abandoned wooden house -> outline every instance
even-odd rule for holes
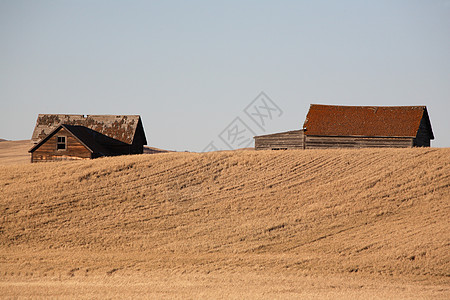
[[[34,145],[29,151],[31,154],[31,162],[62,160],[84,159],[88,159],[106,156],[126,155],[131,154],[142,154],[144,147],[147,143],[145,134],[140,116],[136,115],[87,115],[89,116],[79,115],[39,114],[32,137],[32,141]]]
[[[434,137],[426,106],[399,106],[395,107],[351,106],[321,105],[312,104],[310,108],[303,126],[304,129],[255,137],[255,150],[270,149],[276,150],[284,149],[350,148],[389,147],[399,148],[416,147],[430,147],[430,142]]]

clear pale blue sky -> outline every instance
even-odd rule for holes
[[[262,90],[283,110],[283,115],[266,123],[265,133],[301,128],[310,103],[353,105],[427,105],[436,139],[431,144],[436,147],[450,147],[450,1],[443,0],[425,1],[404,0],[374,1],[74,1],[42,1],[0,0],[0,138],[15,140],[30,139],[38,113],[97,114],[138,114],[142,117],[149,145],[166,149],[200,151],[211,141],[217,141],[217,147],[224,148],[217,137],[237,115],[249,126],[253,126],[242,111]]]

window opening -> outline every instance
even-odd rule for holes
[[[66,150],[67,146],[66,148],[66,137],[64,136],[58,136],[57,139],[57,150]]]

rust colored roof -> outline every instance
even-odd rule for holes
[[[425,115],[429,125],[428,115],[426,111],[426,106],[346,106],[324,105],[312,104],[306,118],[303,126],[306,135],[331,136],[347,136],[390,137],[416,137],[422,117]]]
[[[79,115],[51,114],[39,114],[32,137],[33,142],[37,143],[44,138],[60,125],[64,124],[68,125],[83,126],[125,143],[132,144],[137,130],[141,131],[144,136],[144,140],[146,145],[145,134],[143,130],[141,119],[139,115],[87,115],[89,116]]]

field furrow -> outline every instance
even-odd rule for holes
[[[46,279],[67,281],[106,278],[135,282],[136,278],[166,274],[167,278],[195,278],[202,276],[224,280],[235,274],[250,274],[267,278],[306,278],[303,276],[354,278],[384,282],[414,282],[423,286],[440,286],[432,292],[443,298],[449,294],[450,262],[450,149],[381,149],[335,150],[254,151],[231,151],[206,153],[170,153],[107,158],[85,161],[0,166],[0,283],[19,279],[30,282]]]

